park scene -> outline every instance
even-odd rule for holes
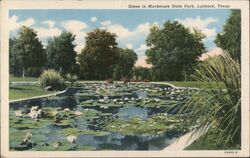
[[[14,151],[80,151],[111,150],[169,150],[173,149],[190,150],[241,150],[241,10],[220,9],[178,10],[173,9],[169,10],[62,10],[10,10],[9,19],[9,150]],[[185,141],[181,147],[175,144]]]

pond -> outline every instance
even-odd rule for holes
[[[9,138],[10,150],[21,151],[25,150],[40,151],[65,151],[88,150],[162,150],[173,142],[182,135],[180,129],[180,118],[176,118],[176,114],[187,98],[189,98],[195,90],[189,88],[183,89],[176,89],[168,85],[164,85],[145,83],[129,83],[125,84],[119,83],[112,84],[96,83],[83,83],[72,88],[68,88],[66,92],[56,96],[51,97],[14,102],[10,102],[9,124],[10,122]]]

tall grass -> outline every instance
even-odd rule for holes
[[[219,147],[223,149],[227,149],[233,146],[240,146],[241,140],[241,77],[240,64],[232,59],[228,54],[224,53],[224,55],[219,57],[209,59],[196,67],[193,77],[195,79],[198,81],[207,82],[209,88],[202,88],[189,99],[187,101],[180,111],[182,117],[184,117],[183,126],[187,125],[193,128],[196,132],[201,128],[206,128],[203,132],[213,133],[214,140],[214,144],[215,149]],[[202,138],[204,142],[207,138],[205,134]],[[215,89],[214,84],[217,84]]]

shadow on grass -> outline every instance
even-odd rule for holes
[[[32,88],[28,88],[18,87],[14,87],[10,86],[9,89],[14,90],[34,90]]]

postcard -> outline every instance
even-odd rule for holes
[[[249,48],[249,1],[225,1],[135,0],[110,0],[54,1],[2,0],[1,5],[1,157],[137,157],[249,157],[249,151]]]

